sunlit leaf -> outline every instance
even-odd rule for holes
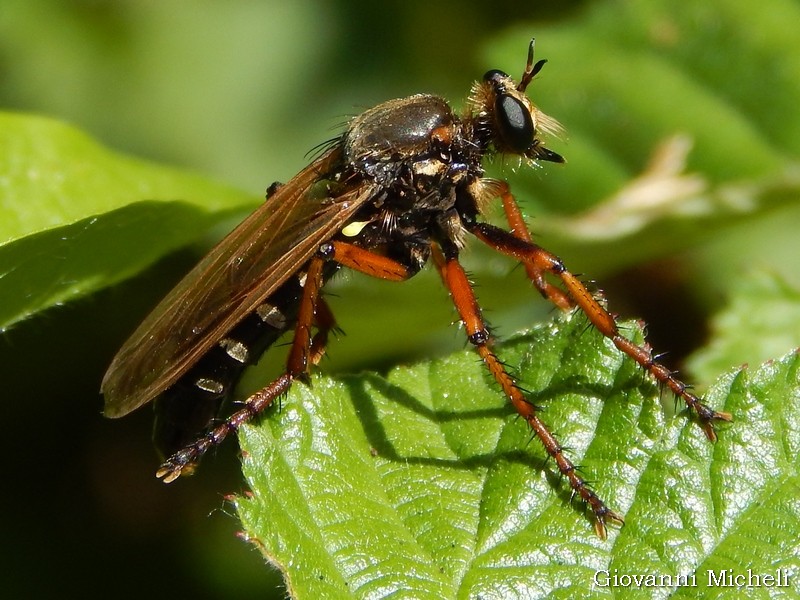
[[[243,432],[244,472],[253,495],[237,499],[237,508],[250,538],[283,573],[295,598],[384,596],[405,590],[414,598],[540,598],[550,593],[581,594],[594,587],[595,573],[605,570],[678,576],[696,573],[702,585],[706,569],[751,568],[758,572],[800,568],[793,546],[799,521],[797,456],[800,445],[800,383],[796,353],[752,371],[728,373],[715,383],[706,398],[714,407],[732,412],[736,421],[722,428],[715,445],[684,414],[664,418],[657,387],[574,314],[511,341],[500,349],[547,420],[610,506],[626,515],[626,524],[604,541],[596,537],[582,507],[574,503],[524,422],[515,418],[471,351],[391,371],[386,378],[370,375],[333,380],[316,377],[311,388],[298,384],[277,412]],[[765,548],[753,553],[753,542]]]

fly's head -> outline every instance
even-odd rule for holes
[[[534,45],[533,39],[529,45],[528,58],[525,70],[518,83],[501,70],[489,70],[482,79],[474,84],[468,103],[468,120],[472,120],[474,140],[483,150],[518,156],[527,161],[542,160],[553,162],[564,162],[563,157],[545,147],[541,135],[560,134],[561,128],[557,121],[540,111],[530,100],[526,94],[527,87],[546,62],[542,60],[533,63]]]

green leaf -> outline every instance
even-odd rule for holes
[[[373,374],[338,379],[313,377],[313,386],[296,385],[278,411],[241,431],[244,472],[252,493],[235,500],[248,537],[284,575],[294,598],[384,597],[395,593],[417,598],[575,597],[589,594],[596,571],[677,576],[696,573],[702,586],[706,569],[752,569],[759,574],[800,567],[794,548],[799,524],[797,459],[800,442],[800,383],[796,353],[753,371],[732,372],[719,379],[706,396],[712,407],[732,412],[735,422],[721,427],[716,445],[682,414],[666,419],[659,403],[659,390],[577,314],[570,314],[504,344],[499,355],[513,367],[534,403],[543,407],[544,417],[610,507],[626,515],[626,524],[603,541],[595,536],[590,522],[545,461],[543,450],[522,421],[515,417],[472,351],[393,370],[384,378]],[[627,323],[623,328],[640,340],[640,330]]]
[[[0,113],[0,172],[4,173],[0,193],[0,319],[0,332],[37,312],[108,286],[136,273],[164,255],[201,238],[214,223],[256,202],[252,197],[195,175],[113,153],[70,126],[46,118]]]
[[[690,359],[688,365],[691,371],[702,380],[710,377],[733,364],[757,364],[788,349],[800,347],[800,292],[778,276],[771,273],[753,272],[739,279],[731,292],[731,299],[727,307],[713,318],[711,325],[713,332],[710,343],[695,353]]]

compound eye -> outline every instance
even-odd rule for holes
[[[500,70],[494,69],[485,73],[482,79],[486,82],[498,82],[503,79],[508,78],[507,74]]]
[[[496,116],[501,137],[511,150],[521,154],[528,150],[533,143],[535,134],[534,126],[530,112],[522,102],[508,94],[501,94],[496,97],[495,106]]]

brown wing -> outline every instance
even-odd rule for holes
[[[320,244],[335,234],[372,193],[370,188],[355,188],[330,198],[314,188],[314,184],[327,176],[342,156],[338,146],[324,154],[283,186],[216,246],[161,302],[131,336],[116,355],[103,380],[101,390],[105,398],[105,416],[120,417],[150,401],[176,382],[200,357],[243,318],[254,310],[289,277],[314,254]]]

